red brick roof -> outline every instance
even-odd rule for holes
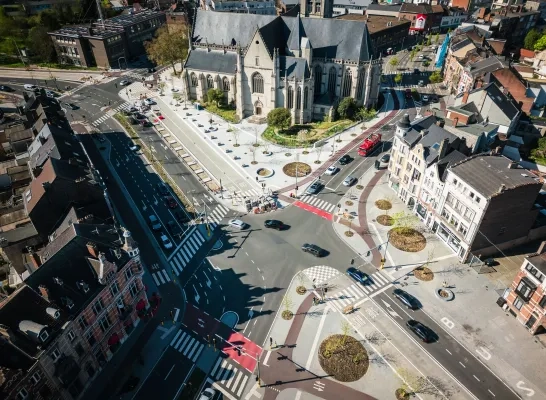
[[[530,50],[524,49],[522,48],[520,51],[520,57],[534,58],[535,56],[535,52]]]
[[[508,68],[504,68],[493,72],[493,75],[500,83],[512,96],[518,104],[521,104],[521,110],[526,113],[529,113],[532,107],[533,103],[533,99],[526,96],[526,87],[516,74]]]

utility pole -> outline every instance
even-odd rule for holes
[[[96,0],[96,3],[102,27],[104,30],[104,18],[102,12],[100,1],[101,0]]]
[[[298,176],[299,158],[299,154],[296,154],[296,183],[295,192],[295,196],[297,199],[298,183]]]

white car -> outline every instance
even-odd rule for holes
[[[160,236],[160,237],[162,244],[165,249],[171,249],[173,246],[171,242],[166,235],[162,232]]]
[[[125,86],[130,84],[130,81],[125,79],[121,81],[120,84],[121,86]]]
[[[246,227],[246,223],[238,219],[230,219],[228,223],[230,226],[239,229],[243,229]]]
[[[429,101],[429,97],[428,95],[424,95],[423,94],[422,99],[424,102],[428,102]]]
[[[424,55],[420,54],[419,56],[418,54],[418,59],[421,60],[425,59],[424,58]]]
[[[216,392],[214,389],[208,388],[201,393],[198,400],[209,400],[213,398],[216,393]]]
[[[49,98],[53,98],[55,97],[55,93],[49,90],[46,91],[46,96]]]
[[[339,170],[339,168],[337,166],[333,165],[329,167],[325,172],[326,175],[335,175]]]
[[[36,85],[28,84],[24,84],[24,89],[27,90],[31,91],[35,91],[39,89]]]
[[[132,151],[136,152],[140,150],[140,146],[136,145],[132,144],[134,145],[129,146],[129,149]]]
[[[148,98],[144,100],[144,104],[148,105],[149,106],[157,104],[154,100],[150,99],[148,99]]]

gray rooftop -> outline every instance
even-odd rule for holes
[[[528,261],[541,272],[545,274],[546,274],[546,253],[541,253],[543,254],[539,254],[529,255],[527,258]]]
[[[246,48],[249,44],[258,28],[271,55],[273,48],[278,48],[280,55],[286,55],[285,51],[293,28],[297,26],[300,31],[298,36],[304,34],[309,40],[315,58],[332,58],[359,61],[367,61],[371,59],[373,51],[371,42],[366,24],[356,21],[333,19],[301,18],[301,25],[294,20],[301,17],[281,17],[264,15],[215,12],[198,10],[195,19],[192,41],[197,44],[236,45]]]
[[[452,173],[459,177],[475,190],[486,198],[490,198],[498,194],[502,184],[506,190],[510,190],[525,185],[542,185],[534,174],[523,168],[519,167],[513,169],[509,168],[512,162],[509,158],[502,156],[485,153],[470,157],[459,163],[452,165],[449,169]]]
[[[184,68],[227,74],[234,74],[237,66],[237,55],[233,52],[227,52],[211,50],[210,52],[205,49],[194,49],[189,54]]]
[[[306,78],[310,77],[310,73],[308,64],[306,59],[287,56],[281,56],[279,61],[280,66],[281,76],[284,77],[286,72],[286,77]]]
[[[506,96],[500,89],[496,83],[492,82],[488,84],[476,89],[470,91],[470,94],[476,93],[480,91],[486,91],[489,96],[498,107],[504,114],[507,118],[511,120],[515,118],[518,114],[519,110],[511,99]],[[483,108],[484,104],[476,104],[480,112],[486,111]],[[487,115],[492,122],[497,122],[493,115]]]
[[[489,57],[471,64],[467,65],[466,69],[467,68],[472,76],[482,75],[483,74],[501,69],[505,67],[501,60],[496,57]]]

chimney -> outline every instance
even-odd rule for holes
[[[462,104],[466,104],[468,100],[469,95],[469,91],[466,91],[463,93]]]
[[[516,169],[518,165],[518,162],[514,161],[510,161],[508,165],[508,169]]]
[[[39,140],[42,145],[45,144],[46,140],[41,134],[39,137]]]
[[[103,283],[103,280],[105,276],[105,269],[106,265],[105,262],[107,261],[104,253],[100,252],[98,256],[98,257],[100,263],[100,267],[98,279],[101,284]]]
[[[439,150],[439,154],[438,158],[439,160],[443,158],[447,152],[449,145],[449,138],[444,138],[441,143],[440,146]]]
[[[506,185],[505,184],[501,184],[498,192],[499,194],[504,192],[506,188]]]
[[[436,120],[436,125],[442,128],[444,127],[445,123],[443,120],[438,120],[437,122]]]
[[[92,242],[88,242],[86,245],[88,251],[90,255],[94,257],[94,258],[98,258],[98,250],[96,244]]]
[[[453,127],[457,127],[458,122],[459,118],[458,117],[454,117],[452,121],[453,123]]]
[[[546,241],[543,241],[540,245],[537,251],[537,254],[540,254],[544,253],[546,244]]]
[[[421,138],[422,138],[428,134],[428,130],[424,129],[420,131]]]
[[[47,300],[49,301],[49,291],[46,286],[42,285],[41,284],[38,288],[42,297]]]

